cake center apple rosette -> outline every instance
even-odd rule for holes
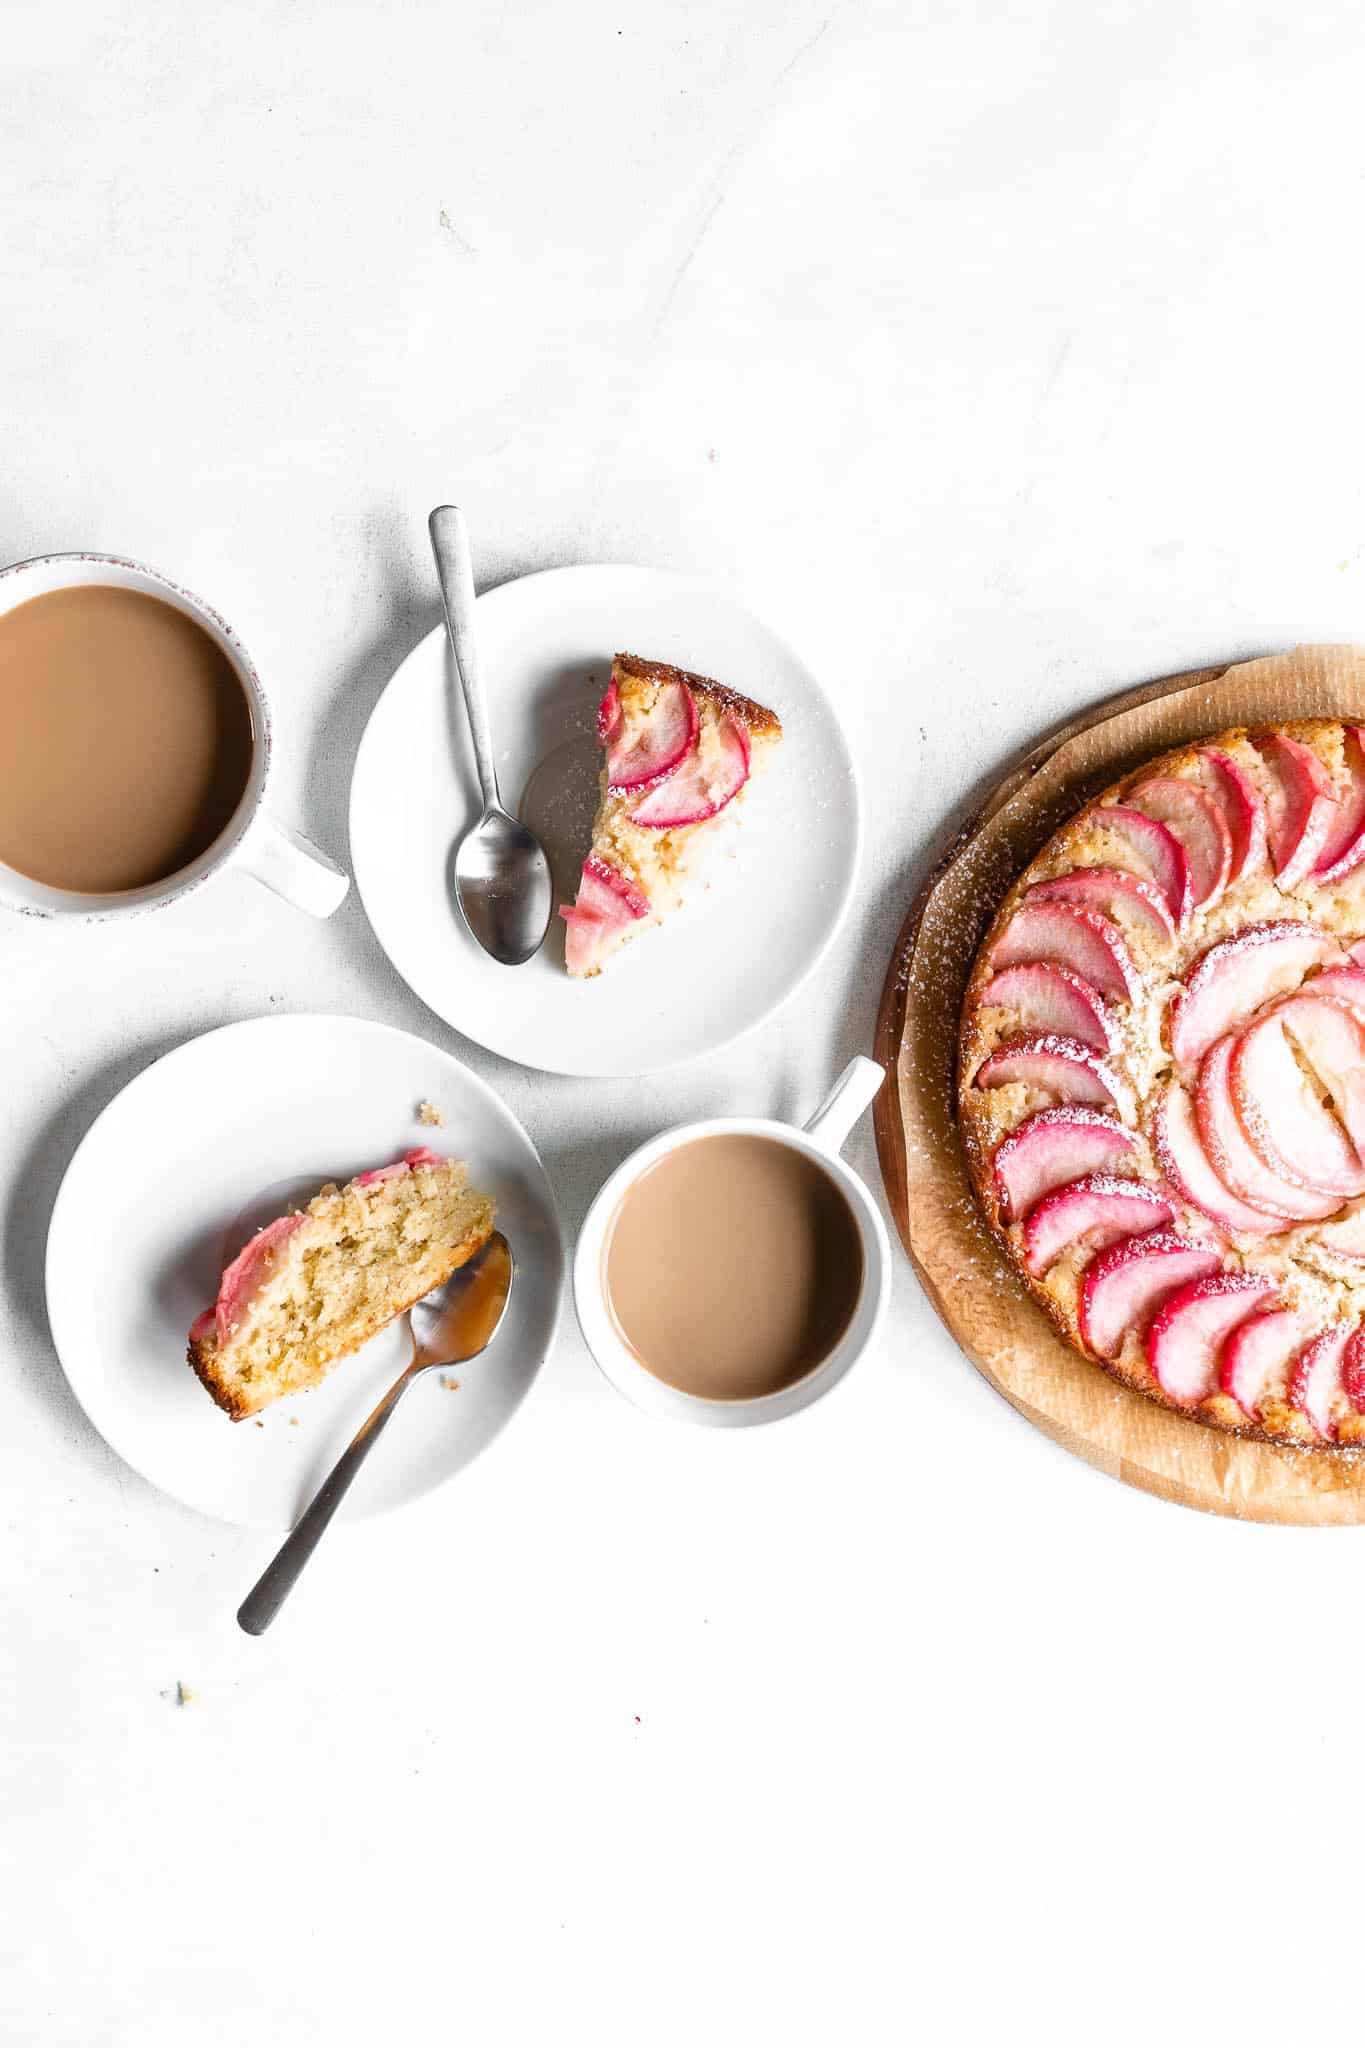
[[[973,1182],[991,1223],[1038,1299],[1074,1346],[1131,1386],[1208,1424],[1296,1444],[1341,1447],[1365,1442],[1365,731],[1327,720],[1230,732],[1154,762],[1085,807],[1054,836],[1008,894],[979,953],[965,998],[959,1061],[959,1119]]]

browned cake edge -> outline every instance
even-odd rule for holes
[[[627,652],[618,652],[614,658],[614,667],[623,674],[642,681],[683,683],[695,693],[711,700],[716,708],[740,719],[752,734],[781,736],[781,722],[773,711],[721,682],[669,664],[648,660]]]

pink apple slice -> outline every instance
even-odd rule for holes
[[[1249,1316],[1226,1337],[1219,1364],[1219,1382],[1222,1391],[1236,1401],[1250,1421],[1258,1421],[1266,1395],[1285,1378],[1291,1362],[1308,1337],[1308,1326],[1302,1313],[1289,1309],[1267,1308]]]
[[[1271,788],[1267,806],[1269,846],[1278,884],[1285,890],[1293,889],[1311,874],[1332,831],[1337,809],[1331,777],[1315,753],[1302,743],[1277,732],[1260,736],[1255,743],[1265,765]]]
[[[1171,1204],[1148,1182],[1105,1174],[1092,1174],[1057,1189],[1042,1199],[1030,1213],[1024,1232],[1025,1264],[1033,1276],[1042,1276],[1063,1252],[1077,1244],[1098,1251],[1120,1240],[1169,1224],[1174,1219]]]
[[[1365,1263],[1365,1206],[1323,1224],[1317,1233],[1318,1244],[1344,1260]]]
[[[1365,736],[1359,728],[1345,727],[1344,732],[1344,754],[1348,777],[1347,790],[1337,798],[1335,816],[1313,870],[1314,880],[1324,884],[1333,884],[1345,878],[1365,859]]]
[[[1341,960],[1340,949],[1326,933],[1297,919],[1252,924],[1207,949],[1173,997],[1170,1010],[1170,1044],[1176,1061],[1191,1066],[1230,1028],[1250,1017],[1270,998],[1296,988],[1310,968]]]
[[[1176,924],[1164,896],[1154,883],[1128,870],[1109,867],[1081,868],[1034,885],[1027,893],[1027,901],[1069,901],[1130,926],[1156,940],[1169,943],[1176,938]]]
[[[1038,1034],[1014,1039],[991,1054],[976,1072],[974,1086],[983,1089],[1020,1085],[1055,1095],[1060,1102],[1114,1108],[1129,1118],[1135,1112],[1132,1091],[1109,1063],[1079,1040],[1055,1034]]]
[[[1195,1105],[1200,1137],[1215,1173],[1236,1197],[1264,1213],[1298,1221],[1321,1220],[1341,1205],[1338,1197],[1313,1194],[1281,1178],[1268,1167],[1250,1143],[1236,1110],[1230,1083],[1230,1066],[1236,1040],[1229,1035],[1210,1048],[1201,1066],[1195,1092]]]
[[[1339,1322],[1316,1336],[1299,1352],[1290,1375],[1287,1392],[1288,1404],[1308,1416],[1320,1438],[1328,1442],[1336,1436],[1338,1426],[1337,1403],[1344,1393],[1344,1369],[1346,1354],[1357,1327],[1354,1322]]]
[[[619,794],[650,789],[676,773],[694,748],[699,732],[699,716],[692,690],[679,680],[661,683],[649,712],[621,717],[618,696],[618,725],[607,752],[608,786]]]
[[[657,788],[650,790],[631,812],[632,823],[655,830],[674,829],[704,821],[721,811],[744,786],[750,773],[750,746],[748,733],[741,721],[727,715],[718,722],[713,745],[697,745],[679,769]]]
[[[1131,1002],[1141,985],[1122,933],[1111,920],[1069,901],[1025,901],[1010,919],[991,953],[991,964],[996,970],[1037,962],[1047,962],[1067,968],[1088,982],[1100,995]]]
[[[1278,1004],[1271,1017],[1277,1019],[1323,1089],[1327,1091],[1337,1122],[1344,1128],[1353,1160],[1365,1159],[1365,1019],[1347,1003],[1321,992],[1321,979],[1307,985],[1301,993]]]
[[[398,1160],[385,1166],[363,1172],[355,1176],[352,1185],[356,1187],[363,1187],[386,1182],[404,1173],[421,1168],[440,1167],[445,1161],[429,1147],[422,1146],[411,1149]]]
[[[1166,824],[1130,806],[1120,805],[1099,808],[1091,815],[1091,826],[1109,832],[1137,862],[1139,873],[1149,876],[1161,891],[1177,924],[1183,924],[1191,913],[1192,893],[1188,861],[1183,846]]]
[[[1265,805],[1253,780],[1232,756],[1220,750],[1206,748],[1201,751],[1200,759],[1209,782],[1210,790],[1222,813],[1231,839],[1232,857],[1229,881],[1236,881],[1260,865],[1267,852],[1267,821]]]
[[[596,973],[628,934],[632,925],[650,915],[648,899],[629,879],[594,853],[584,863],[575,905],[561,907],[559,914],[569,928],[566,935],[566,965],[571,975],[583,979]]]
[[[1359,1414],[1365,1414],[1365,1326],[1357,1324],[1349,1338],[1342,1357],[1342,1391],[1353,1409]]]
[[[222,1274],[215,1306],[199,1315],[189,1331],[191,1341],[200,1342],[213,1331],[220,1349],[226,1347],[257,1292],[270,1276],[284,1245],[308,1220],[306,1213],[300,1212],[273,1220],[252,1237]]]
[[[1228,1335],[1275,1292],[1275,1283],[1266,1276],[1247,1272],[1217,1273],[1188,1283],[1162,1302],[1152,1322],[1147,1341],[1148,1362],[1160,1389],[1181,1406],[1192,1406],[1219,1389],[1219,1354]]]
[[[596,727],[599,743],[607,747],[618,734],[622,721],[622,713],[619,687],[614,674],[599,706]]]
[[[1057,1187],[1090,1173],[1116,1172],[1130,1163],[1138,1145],[1134,1134],[1108,1114],[1076,1106],[1047,1108],[1025,1120],[999,1144],[993,1159],[993,1173],[1000,1214],[1005,1222],[1024,1220],[1038,1201]]]
[[[1349,965],[1327,968],[1304,983],[1300,992],[1303,996],[1326,997],[1344,1003],[1359,1015],[1365,1018],[1365,966]]]
[[[1224,1184],[1215,1171],[1204,1146],[1189,1093],[1177,1080],[1167,1084],[1158,1098],[1152,1126],[1153,1144],[1162,1174],[1178,1197],[1223,1229],[1233,1233],[1262,1236],[1280,1234],[1290,1226],[1286,1218],[1268,1214],[1239,1199]]]
[[[981,1007],[1007,1009],[1030,1031],[1059,1034],[1079,1040],[1101,1054],[1112,1050],[1115,1036],[1103,1001],[1090,984],[1067,969],[1040,961],[1009,968],[994,975],[981,992]]]
[[[1232,865],[1232,840],[1219,807],[1209,795],[1195,783],[1176,776],[1151,777],[1128,795],[1128,804],[1167,826],[1181,843],[1188,862],[1192,909],[1208,908],[1220,898],[1227,887]]]
[[[1290,1019],[1303,1014],[1297,1004],[1282,1006],[1235,1038],[1229,1066],[1229,1084],[1238,1119],[1254,1151],[1273,1175],[1312,1194],[1336,1197],[1335,1204],[1365,1192],[1365,1169],[1338,1122],[1320,1101],[1299,1060],[1288,1027]],[[1345,1007],[1322,1004],[1313,1007],[1336,1015],[1348,1026],[1354,1022]]]
[[[1081,1284],[1078,1307],[1080,1331],[1084,1343],[1102,1359],[1117,1357],[1130,1330],[1141,1336],[1161,1303],[1182,1286],[1218,1272],[1222,1262],[1219,1251],[1172,1232],[1159,1230],[1123,1240],[1097,1255],[1086,1268]]]

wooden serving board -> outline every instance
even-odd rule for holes
[[[890,1077],[874,1108],[878,1151],[889,1202],[906,1249],[937,1312],[969,1358],[1012,1404],[1050,1437],[1115,1477],[1177,1503],[1244,1519],[1305,1526],[1365,1523],[1365,1453],[1287,1448],[1244,1440],[1171,1413],[1120,1384],[1066,1345],[1031,1298],[987,1229],[969,1180],[957,1133],[953,1097],[958,1020],[966,981],[985,930],[1011,881],[1067,816],[1109,783],[1155,754],[1232,726],[1319,715],[1365,720],[1365,648],[1302,647],[1289,654],[1171,677],[1114,698],[1049,736],[1003,778],[933,869],[909,910],[888,968],[873,1050]]]

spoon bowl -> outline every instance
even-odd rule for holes
[[[457,845],[454,863],[456,901],[472,937],[494,958],[507,965],[525,964],[542,946],[552,914],[554,889],[549,862],[541,843],[527,827],[499,806],[490,807]]]

